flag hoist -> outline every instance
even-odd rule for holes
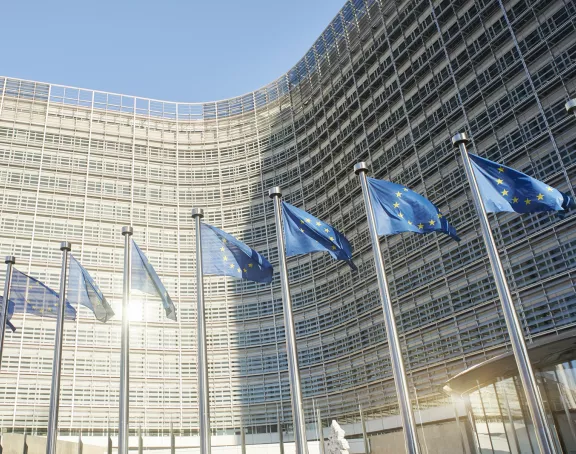
[[[192,208],[192,216],[195,221],[196,232],[195,236],[196,242],[197,305],[197,329],[198,351],[198,388],[199,418],[200,454],[210,454],[211,450],[210,414],[209,403],[208,376],[206,334],[205,307],[203,284],[202,240],[202,231],[201,221],[204,216],[204,209],[196,208]]]
[[[58,417],[60,390],[61,368],[63,333],[66,305],[66,291],[68,264],[68,258],[71,247],[71,242],[62,242],[60,246],[62,253],[62,262],[60,280],[60,287],[56,329],[51,389],[46,450],[46,454],[56,454],[57,434]]]
[[[284,235],[283,231],[281,197],[282,195],[280,187],[273,187],[269,192],[269,197],[273,199],[277,237],[277,246],[278,250],[284,315],[287,351],[293,420],[296,454],[308,454],[308,449],[306,437],[305,418],[303,406],[301,385],[298,361],[295,328],[292,309],[292,304],[288,279]]]
[[[490,227],[487,212],[512,211],[522,212],[541,211],[550,211],[553,207],[538,207],[546,202],[544,194],[553,192],[562,211],[563,195],[556,194],[558,191],[538,181],[516,171],[476,156],[473,164],[466,148],[469,140],[465,133],[459,133],[452,137],[452,144],[460,150],[465,171],[479,218],[481,230],[488,254],[510,339],[529,410],[534,426],[539,449],[542,454],[557,453],[547,419],[543,403],[529,358],[525,341],[495,242]],[[507,170],[514,172],[517,177],[513,180],[506,179],[505,175]],[[482,178],[482,188],[479,187],[478,177]],[[545,187],[540,192],[539,183]],[[502,192],[493,189],[499,186]],[[567,199],[567,207],[572,204]],[[494,178],[488,177],[494,172]],[[534,198],[529,197],[533,191]],[[494,187],[490,183],[493,178]],[[523,197],[517,197],[522,193]]]
[[[273,268],[266,258],[245,244],[226,232],[201,221],[204,216],[203,210],[199,208],[194,208],[191,213],[195,221],[196,233],[196,263],[197,281],[198,353],[199,412],[201,454],[209,454],[211,450],[210,435],[209,389],[207,357],[207,338],[205,316],[205,305],[203,287],[203,275],[227,276],[262,283],[270,283],[273,275]]]
[[[123,282],[122,318],[121,341],[120,378],[119,424],[118,454],[128,454],[129,450],[129,308],[131,289],[131,278],[132,270],[131,261],[132,255],[131,251],[132,243],[131,238],[133,234],[133,227],[125,225],[122,229],[122,234],[124,237],[124,259]]]
[[[392,305],[379,241],[377,228],[375,219],[366,175],[368,168],[364,161],[354,165],[354,170],[360,179],[370,235],[374,253],[374,258],[380,294],[382,301],[387,339],[389,347],[392,369],[398,398],[400,414],[404,433],[406,452],[410,454],[419,454],[420,450],[417,435],[415,421],[411,405],[405,369]]]

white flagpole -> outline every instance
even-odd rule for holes
[[[392,305],[377,231],[371,199],[368,190],[367,176],[368,168],[364,161],[354,165],[354,170],[360,179],[367,216],[369,230],[374,254],[374,258],[380,294],[382,302],[387,339],[389,347],[391,363],[399,406],[400,415],[402,423],[406,450],[407,454],[419,454],[420,452],[415,421],[411,405],[405,369]]]
[[[204,216],[203,209],[197,208],[192,208],[192,216],[195,221],[196,233],[195,237],[196,241],[196,263],[197,285],[197,325],[198,347],[198,389],[199,411],[200,453],[203,454],[211,454],[211,449],[210,413],[209,402],[208,373],[206,335],[205,306],[203,284],[203,268],[202,253],[201,230],[201,220]]]
[[[289,285],[286,261],[284,237],[282,225],[281,200],[282,193],[280,187],[275,187],[269,190],[269,197],[273,199],[274,205],[276,231],[277,233],[277,244],[279,259],[281,284],[282,290],[287,351],[293,420],[296,454],[308,454],[308,450],[301,387],[297,350],[295,328],[292,309],[292,304]]]
[[[63,330],[65,315],[67,278],[68,264],[68,256],[71,249],[71,242],[62,242],[60,246],[62,253],[62,260],[60,280],[59,302],[56,329],[51,389],[47,437],[46,454],[56,454],[57,436],[58,417],[60,393],[61,366],[62,354]]]
[[[3,304],[1,316],[0,339],[0,370],[3,352],[3,348],[8,312],[10,291],[13,271],[13,267],[16,261],[15,256],[5,256],[5,262],[7,265],[3,297]]]
[[[534,373],[531,366],[523,333],[513,302],[504,271],[492,233],[483,202],[466,148],[469,139],[465,133],[458,133],[452,139],[453,145],[459,148],[475,205],[479,216],[481,229],[488,254],[512,346],[531,417],[534,424],[536,436],[541,454],[551,454],[557,452],[554,443],[551,431],[547,422],[543,401],[539,391]]]
[[[118,454],[128,454],[129,450],[129,305],[130,301],[132,269],[131,258],[131,237],[133,234],[133,227],[129,226],[125,226],[121,228],[125,243],[124,252],[123,295],[122,314],[121,349],[120,374],[120,390],[119,413]]]

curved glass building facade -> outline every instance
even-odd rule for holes
[[[192,207],[203,207],[208,222],[238,237],[277,265],[273,207],[266,190],[280,185],[287,201],[310,212],[344,232],[354,245],[358,274],[322,253],[291,258],[289,262],[305,406],[312,422],[313,399],[326,417],[354,421],[361,403],[368,419],[398,412],[360,185],[351,168],[358,161],[367,161],[373,176],[404,184],[434,201],[458,230],[462,240],[459,244],[445,236],[404,234],[381,239],[415,405],[420,408],[442,405],[448,400],[441,388],[450,377],[507,349],[508,337],[464,173],[449,138],[456,132],[467,131],[473,140],[471,151],[519,169],[569,193],[576,180],[576,119],[565,114],[564,102],[576,94],[576,8],[568,0],[349,0],[302,60],[284,76],[260,90],[229,100],[197,104],[175,103],[0,77],[0,252],[17,256],[17,267],[58,289],[61,240],[73,242],[72,253],[89,269],[118,313],[122,294],[123,225],[133,224],[137,241],[156,268],[178,308],[178,323],[165,319],[159,301],[136,294],[132,303],[131,346],[131,427],[155,433],[169,430],[169,422],[183,435],[197,433],[195,274]],[[270,286],[218,277],[206,277],[211,415],[214,434],[232,434],[242,425],[252,432],[276,432],[277,412],[290,425],[291,417],[280,285],[277,275]],[[555,335],[576,324],[576,216],[500,215],[491,219],[527,338]],[[100,434],[118,428],[120,319],[102,325],[82,306],[77,321],[65,324],[60,430],[64,433]],[[55,320],[16,314],[17,333],[7,335],[0,382],[0,428],[44,432],[47,424]]]

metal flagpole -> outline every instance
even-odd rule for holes
[[[412,411],[406,376],[397,329],[386,276],[370,196],[368,190],[366,174],[369,168],[363,161],[354,166],[354,170],[360,179],[367,217],[371,240],[374,252],[374,257],[380,294],[382,301],[387,338],[389,349],[400,413],[404,434],[406,452],[410,454],[419,454],[420,452],[414,416]]]
[[[202,254],[201,231],[201,220],[204,216],[203,209],[197,208],[192,208],[192,216],[195,220],[196,233],[195,237],[196,241],[196,263],[197,285],[197,324],[198,346],[198,390],[199,412],[200,454],[211,454],[211,449],[210,413],[209,404],[208,377],[207,357],[206,334],[205,307],[203,285],[203,267]]]
[[[316,416],[318,432],[319,444],[319,454],[325,454],[324,438],[323,431],[322,423],[321,414],[320,408],[316,408]]]
[[[303,406],[300,377],[297,350],[295,328],[292,310],[292,304],[289,286],[285,250],[284,235],[282,226],[281,199],[282,194],[280,187],[273,187],[269,192],[269,197],[273,199],[274,205],[275,221],[277,236],[277,245],[278,251],[283,302],[287,352],[293,416],[294,436],[295,440],[296,454],[308,454],[308,449],[306,437],[305,418]]]
[[[1,364],[3,352],[3,348],[5,333],[7,318],[8,315],[9,299],[13,270],[13,265],[15,264],[16,260],[14,256],[5,256],[5,262],[7,265],[5,280],[3,299],[3,304],[1,317],[0,336],[0,370],[1,368]]]
[[[129,309],[132,277],[131,250],[131,237],[133,234],[133,227],[129,226],[125,226],[121,228],[125,243],[124,252],[123,296],[122,314],[121,349],[120,376],[120,387],[118,449],[118,454],[128,454],[129,450]]]
[[[284,454],[283,432],[282,418],[278,405],[277,408],[277,424],[278,430],[279,442],[280,454]]]
[[[488,254],[506,323],[524,391],[526,396],[528,408],[534,424],[537,441],[542,454],[556,453],[551,431],[546,420],[546,416],[543,401],[539,391],[534,373],[531,366],[521,326],[516,313],[509,288],[505,276],[504,271],[490,227],[489,222],[474,174],[466,148],[469,139],[465,133],[458,133],[452,139],[453,145],[459,148],[475,205],[479,216],[482,233]]]
[[[71,249],[71,242],[62,242],[60,246],[62,253],[62,260],[60,280],[59,302],[56,329],[51,389],[47,437],[46,454],[56,454],[58,416],[60,393],[61,364],[62,354],[63,328],[65,315],[66,297],[66,290],[68,266],[68,256]]]
[[[361,422],[362,430],[364,441],[364,450],[366,454],[370,454],[370,450],[369,441],[367,433],[366,425],[364,417],[363,409],[361,404],[359,404],[359,410]]]

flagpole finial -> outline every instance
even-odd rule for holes
[[[361,172],[365,172],[367,173],[369,169],[368,168],[367,164],[364,162],[360,162],[354,165],[354,171],[356,175],[360,174]]]
[[[131,226],[123,226],[122,229],[122,235],[126,236],[127,235],[133,235],[133,227]]]
[[[71,243],[67,241],[64,241],[60,243],[60,249],[61,251],[68,250],[66,251],[71,251]]]
[[[11,263],[13,266],[16,262],[16,260],[15,256],[11,255],[5,257],[5,263],[7,264]]]
[[[576,112],[576,99],[573,98],[573,99],[568,100],[565,105],[565,108],[568,113],[571,113]]]
[[[200,208],[192,208],[191,213],[192,217],[195,218],[197,217],[202,218],[204,217],[204,210]]]
[[[275,198],[273,197],[277,196],[281,197],[282,195],[281,189],[279,186],[275,186],[269,190],[269,197],[271,198]]]
[[[458,133],[452,137],[452,142],[455,147],[457,147],[461,144],[465,145],[469,143],[469,139],[466,133],[462,132],[463,133]]]

